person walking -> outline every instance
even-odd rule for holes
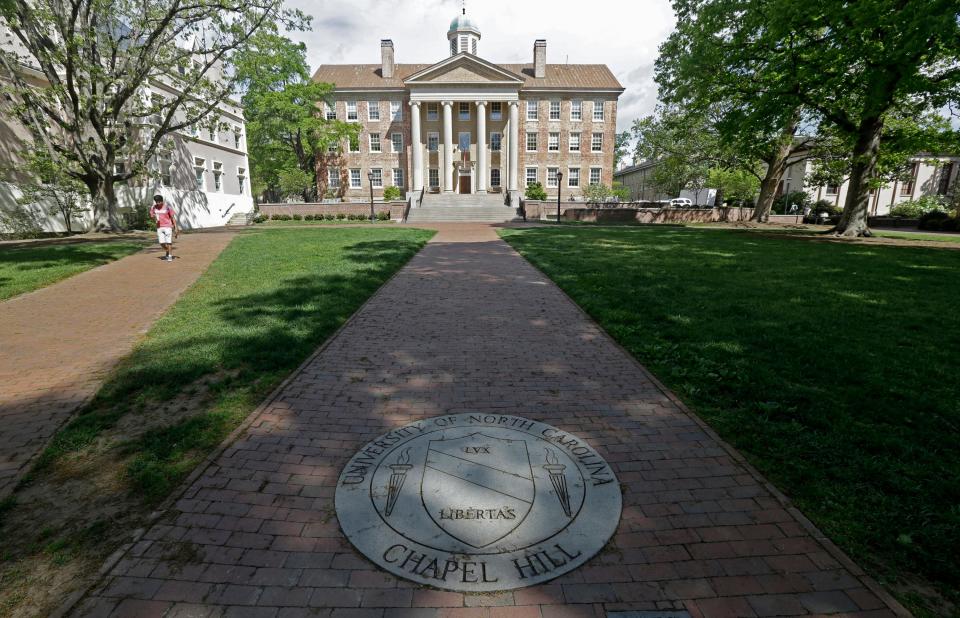
[[[162,259],[166,261],[173,261],[172,248],[173,239],[179,237],[179,230],[177,226],[175,214],[171,206],[165,203],[162,195],[157,194],[153,196],[154,203],[150,210],[150,217],[156,221],[158,241],[167,254]]]

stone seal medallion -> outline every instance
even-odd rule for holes
[[[343,532],[355,547],[377,565],[398,576],[438,588],[466,592],[506,590],[538,584],[579,567],[602,548],[618,526],[622,503],[620,488],[614,472],[606,461],[583,439],[545,423],[516,416],[472,413],[427,418],[392,430],[361,448],[343,468],[336,490],[336,513]]]

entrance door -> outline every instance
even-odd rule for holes
[[[466,162],[470,161],[471,132],[460,132],[458,136],[458,148],[461,161]]]
[[[460,187],[459,194],[471,194],[471,176],[467,175],[462,175],[459,177]]]

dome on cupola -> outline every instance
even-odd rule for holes
[[[450,51],[451,55],[456,55],[460,53],[469,53],[473,55],[477,55],[478,43],[481,37],[481,32],[475,22],[466,15],[466,9],[464,5],[463,12],[452,20],[447,35],[450,46]]]

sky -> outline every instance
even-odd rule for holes
[[[675,20],[668,0],[589,0],[576,2],[569,0],[467,0],[467,15],[477,23],[482,35],[477,55],[493,63],[532,63],[534,39],[547,39],[547,63],[607,64],[626,90],[619,99],[618,131],[628,130],[634,120],[651,113],[656,103],[657,91],[653,78],[653,66],[659,46],[673,28]],[[450,55],[446,33],[451,20],[461,12],[462,0],[287,0],[286,5],[313,16],[312,32],[291,33],[291,38],[306,43],[308,61],[313,72],[320,64],[380,63],[380,39],[393,39],[397,63],[436,63]]]

